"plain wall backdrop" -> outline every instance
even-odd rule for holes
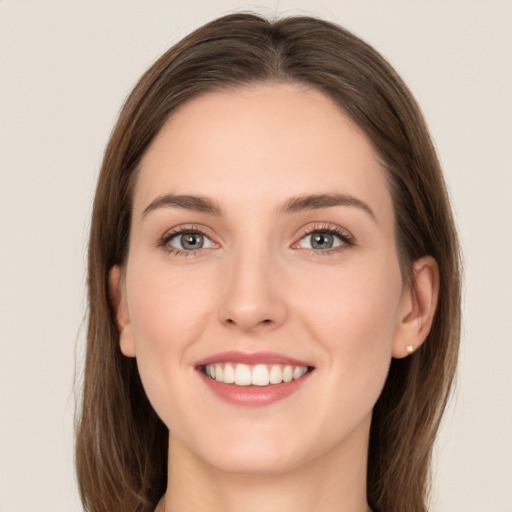
[[[512,0],[437,0],[426,2],[407,0],[313,0],[244,2],[235,0],[131,1],[0,0],[0,512],[71,512],[81,510],[75,483],[73,461],[74,365],[83,353],[85,302],[85,259],[91,202],[104,147],[120,106],[141,73],[170,45],[211,18],[236,10],[253,10],[269,16],[297,13],[312,13],[341,24],[375,46],[398,70],[423,108],[442,161],[453,203],[464,249],[466,273],[463,340],[456,398],[452,400],[438,444],[432,512],[512,512],[512,495],[512,131]]]

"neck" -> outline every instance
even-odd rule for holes
[[[367,434],[358,441],[345,444],[301,466],[282,473],[234,474],[215,467],[198,458],[182,444],[171,436],[170,441],[169,475],[167,492],[157,510],[159,512],[174,512],[178,511],[195,512],[234,512],[242,510],[246,512],[311,512],[365,512],[369,510],[366,499],[366,467],[368,438]]]

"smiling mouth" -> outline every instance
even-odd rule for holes
[[[286,383],[303,378],[306,374],[312,371],[314,367],[306,366],[302,366],[278,364],[261,364],[251,365],[240,363],[227,363],[206,364],[199,367],[199,370],[208,377],[219,382],[236,386],[257,386],[261,387],[281,384]]]

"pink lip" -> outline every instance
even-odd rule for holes
[[[292,358],[281,354],[269,352],[246,353],[237,351],[226,351],[224,352],[215,354],[199,361],[195,365],[196,368],[210,364],[223,363],[230,362],[250,365],[263,364],[279,364],[297,366],[313,366],[307,362]]]
[[[199,374],[206,386],[216,395],[223,400],[234,405],[256,407],[269,405],[285,398],[298,391],[307,380],[309,380],[310,372],[306,373],[302,378],[286,383],[264,386],[238,386],[217,381],[207,376],[200,371]]]
[[[230,362],[250,365],[261,364],[276,364],[313,367],[306,362],[275,353],[268,352],[248,353],[233,351],[227,351],[210,356],[197,362],[195,366],[204,383],[213,393],[224,401],[235,405],[256,407],[269,405],[290,396],[301,388],[309,379],[311,372],[306,373],[302,378],[285,383],[265,386],[238,386],[217,381],[209,377],[203,373],[203,367],[209,364],[223,363]]]

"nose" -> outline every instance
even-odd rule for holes
[[[233,329],[238,329],[246,333],[256,333],[275,329],[283,324],[287,316],[287,309],[285,299],[286,291],[283,286],[283,277],[274,258],[264,252],[247,249],[233,256],[228,263],[229,268],[222,279],[222,288],[221,303],[219,309],[219,320],[226,326]]]

